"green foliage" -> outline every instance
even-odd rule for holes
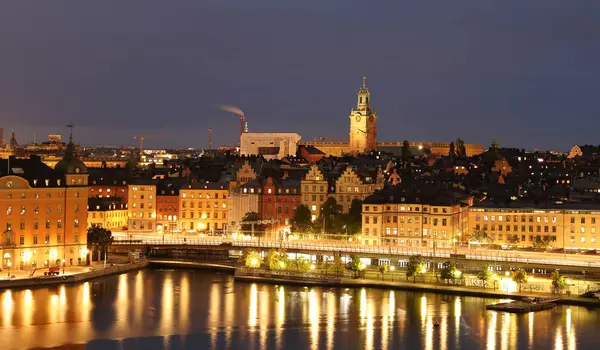
[[[546,248],[549,244],[551,240],[552,239],[548,236],[543,236],[543,237],[538,235],[537,237],[536,235],[534,242],[533,241],[533,246],[536,248]]]
[[[382,263],[384,264],[379,265],[379,272],[383,275],[389,271],[389,265],[386,263]]]
[[[305,259],[302,257],[297,257],[295,261],[294,259],[294,265],[298,272],[305,272],[309,271],[311,264],[311,262],[310,261]]]
[[[351,203],[350,209],[348,214],[343,215],[342,219],[343,225],[347,228],[343,232],[349,235],[353,235],[358,234],[362,231],[362,201],[358,199],[354,199]]]
[[[334,259],[332,268],[333,272],[337,275],[342,275],[345,273],[346,267],[342,260],[340,256],[335,256]]]
[[[340,234],[343,230],[343,214],[342,216],[343,207],[337,203],[334,197],[329,197],[324,203],[320,214],[319,221],[322,226],[324,223],[324,229],[325,233],[330,234]]]
[[[94,222],[87,230],[87,246],[90,251],[95,252],[104,252],[107,256],[108,252],[108,247],[113,241],[112,232],[109,230]]]
[[[296,208],[292,221],[291,231],[295,233],[299,233],[303,234],[308,233],[315,233],[315,226],[311,219],[311,212],[309,208],[305,205],[301,205]]]
[[[249,212],[242,218],[241,227],[242,231],[249,233],[252,231],[252,224],[248,224],[245,222],[251,222],[260,220],[258,213],[254,212]],[[266,230],[266,225],[260,224],[254,224],[254,231],[257,232],[262,232]]]
[[[486,288],[487,284],[487,283],[492,277],[493,276],[491,270],[490,272],[489,266],[485,265],[477,274],[477,279],[481,280],[483,284],[484,289]]]
[[[255,251],[249,251],[246,256],[245,259],[245,266],[251,268],[257,268],[261,266],[262,261],[259,253]]]
[[[480,231],[474,231],[468,239],[472,242],[476,242],[482,244],[488,244],[492,241],[491,240],[490,236],[488,235],[486,231],[478,230]]]
[[[351,260],[348,264],[348,268],[349,270],[354,272],[355,276],[356,277],[357,277],[359,272],[363,270],[364,270],[364,266],[358,256],[353,256],[352,255]]]
[[[557,270],[552,273],[552,278],[551,276],[552,282],[552,286],[554,290],[555,293],[559,293],[564,289],[566,288],[567,284],[566,279],[562,276],[558,270]]]
[[[454,265],[451,261],[447,261],[442,264],[442,268],[440,270],[440,277],[444,280],[454,280],[456,276],[456,271],[457,271]]]
[[[514,234],[510,235],[507,235],[507,242],[510,244],[514,245],[518,243],[519,242],[519,238],[518,235]]]
[[[273,249],[270,249],[265,256],[264,261],[265,265],[267,265],[269,269],[274,270],[283,270],[289,267],[289,261],[285,249],[281,249],[277,250]]]
[[[421,256],[419,255],[412,255],[414,256],[410,256],[409,261],[407,265],[407,277],[413,277],[413,283],[416,279],[416,276],[423,273],[425,270],[426,266]]]
[[[519,288],[519,292],[521,292],[522,286],[522,285],[527,283],[528,277],[528,276],[525,270],[521,268],[520,268],[514,272],[512,278],[514,282],[518,284]]]

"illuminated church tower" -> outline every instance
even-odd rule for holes
[[[357,105],[356,109],[353,108],[349,117],[350,119],[350,132],[349,136],[350,140],[350,150],[354,153],[363,153],[369,150],[374,150],[376,147],[376,137],[377,133],[376,128],[376,116],[375,111],[370,108],[370,93],[366,86],[366,78],[363,76],[362,86],[357,95]]]

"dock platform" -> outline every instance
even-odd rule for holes
[[[553,309],[556,305],[556,301],[559,299],[540,299],[536,300],[521,300],[505,302],[487,305],[486,308],[488,310],[500,311],[520,314],[525,313],[547,310]]]

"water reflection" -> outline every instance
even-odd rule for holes
[[[494,301],[467,297],[446,297],[438,295],[364,288],[351,290],[236,283],[231,276],[195,271],[155,271],[149,270],[81,284],[31,290],[6,290],[1,292],[2,306],[0,340],[17,348],[54,347],[67,343],[88,343],[96,339],[125,339],[110,346],[88,347],[92,349],[117,348],[156,348],[156,337],[163,337],[163,347],[215,348],[272,349],[353,349],[357,348],[422,349],[537,349],[542,344],[551,344],[556,349],[598,348],[599,342],[595,336],[595,327],[600,321],[600,312],[576,307],[558,307],[553,310],[524,315],[513,315],[484,310],[486,304]]]

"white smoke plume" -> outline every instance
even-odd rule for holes
[[[233,106],[220,106],[219,108],[224,111],[228,112],[244,117],[244,113],[240,108]]]

